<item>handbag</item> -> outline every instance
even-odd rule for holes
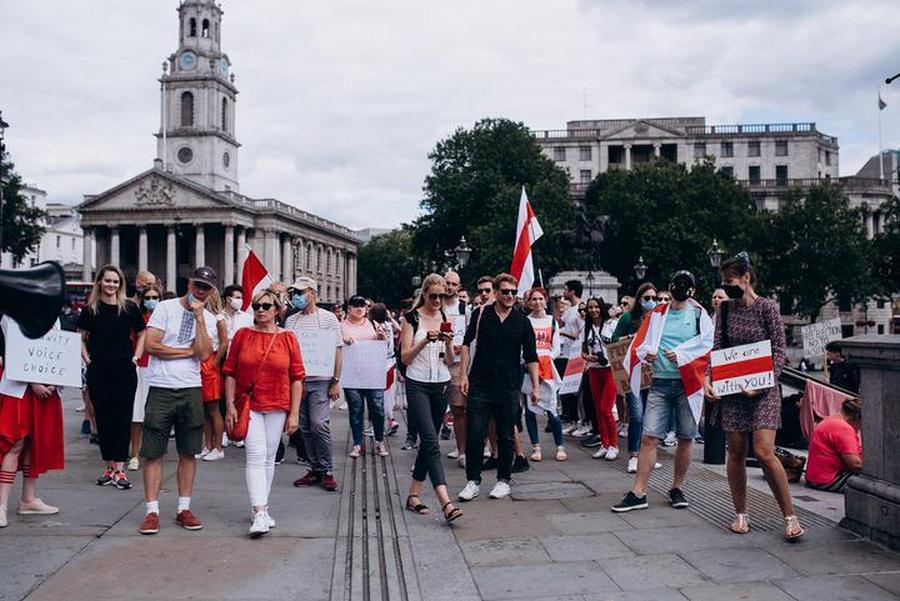
[[[232,428],[228,429],[227,433],[229,440],[238,442],[243,441],[248,432],[250,417],[250,404],[253,394],[253,389],[261,371],[263,365],[276,340],[280,333],[277,333],[272,339],[260,363],[256,374],[248,389],[235,402],[235,406],[238,415]]]

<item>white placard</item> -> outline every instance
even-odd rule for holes
[[[41,338],[31,339],[25,337],[16,323],[10,320],[7,327],[6,336],[7,351],[6,356],[5,376],[14,381],[63,386],[81,387],[81,350],[80,335],[74,332],[52,329]]]
[[[331,378],[334,374],[336,348],[338,331],[331,329],[303,329],[294,331],[299,343],[305,371],[307,377],[324,377]]]
[[[386,383],[385,361],[387,350],[387,341],[358,341],[343,347],[343,363],[341,375],[341,386],[346,389],[375,389],[384,390]]]
[[[836,318],[819,322],[808,325],[801,328],[804,353],[804,357],[817,361],[823,358],[826,346],[829,342],[841,339],[842,335],[841,322],[839,318]]]
[[[712,351],[710,358],[713,388],[717,396],[738,394],[743,391],[762,390],[774,387],[775,383],[771,345],[769,339],[760,342]]]

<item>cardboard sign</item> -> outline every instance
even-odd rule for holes
[[[804,326],[801,329],[804,353],[805,358],[818,361],[824,356],[826,345],[832,341],[842,339],[841,320],[838,318],[828,320],[819,322]]]
[[[341,386],[346,389],[370,389],[385,390],[386,376],[385,364],[387,349],[386,341],[376,341],[358,341],[343,347],[343,365],[341,375]]]
[[[712,385],[716,394],[722,396],[740,393],[744,390],[761,390],[775,387],[775,382],[771,344],[769,340],[765,341],[713,351],[710,358],[711,365]]]
[[[63,386],[81,387],[81,350],[80,335],[74,332],[53,329],[39,339],[30,339],[24,336],[16,323],[9,319],[6,334],[6,370],[4,376],[13,381]]]
[[[571,350],[566,366],[561,385],[558,392],[560,395],[565,394],[578,394],[580,387],[585,365],[585,361],[581,354],[581,346],[573,344]]]
[[[306,377],[324,377],[331,378],[334,374],[336,344],[339,331],[335,330],[311,329],[294,330],[300,346]]]
[[[626,356],[633,336],[621,338],[616,342],[605,345],[607,354],[616,384],[618,394],[623,396],[631,391],[629,376],[624,367],[624,359]],[[652,364],[646,363],[641,365],[641,389],[649,389],[651,384],[652,372]]]

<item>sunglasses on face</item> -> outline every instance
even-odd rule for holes
[[[657,300],[657,296],[653,295],[644,295],[643,297],[642,295],[642,300],[647,301],[653,300]]]
[[[441,300],[446,300],[448,297],[448,295],[443,293],[429,293],[427,296],[428,300],[433,301],[440,299]]]
[[[158,300],[161,298],[158,296],[145,296],[144,298],[145,302],[147,300]]]
[[[492,292],[492,288],[481,288],[479,289],[478,290],[478,294],[484,295],[488,295]]]
[[[212,289],[212,287],[206,284],[201,283],[197,282],[194,282],[193,285],[198,291],[208,291]]]
[[[271,309],[275,306],[273,303],[253,303],[251,306],[254,311],[267,311]]]
[[[516,294],[517,290],[515,289],[499,289],[499,294],[503,296],[513,296]]]

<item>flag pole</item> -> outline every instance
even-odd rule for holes
[[[884,181],[884,163],[883,158],[882,135],[882,119],[881,114],[883,110],[883,102],[880,95],[881,85],[879,82],[878,93],[878,140],[879,162],[879,167],[880,181]]]
[[[542,271],[539,267],[538,271],[539,279],[541,288],[544,288],[544,284],[542,275]]]

